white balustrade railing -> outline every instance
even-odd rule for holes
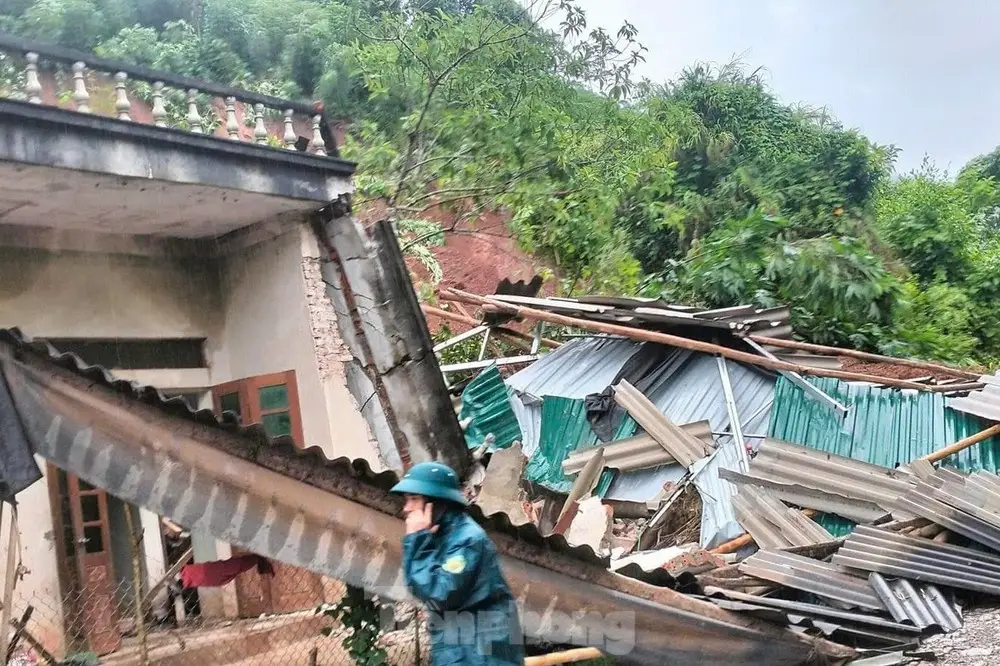
[[[133,122],[136,108],[133,99],[142,99],[149,108],[153,125],[162,128],[201,134],[213,133],[221,122],[230,141],[245,141],[238,117],[241,110],[249,131],[247,140],[253,144],[295,150],[299,141],[294,122],[295,116],[308,116],[311,122],[311,135],[306,150],[324,157],[336,146],[326,146],[321,129],[323,117],[310,105],[164,73],[154,72],[57,47],[30,43],[17,37],[0,33],[0,52],[19,68],[17,80],[22,83],[16,97],[32,104],[43,105],[45,71],[64,71],[67,66],[71,74],[71,90],[53,90],[57,99],[72,100],[72,108],[79,113],[98,115],[94,107],[114,110],[109,115],[121,121]],[[112,84],[111,99],[91,100],[91,93],[100,95],[94,74],[102,75]],[[269,134],[266,116],[277,114],[281,116],[280,133]],[[221,112],[210,104],[199,109],[199,101],[208,98],[225,100]]]

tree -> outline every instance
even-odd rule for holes
[[[404,249],[427,266],[433,283],[442,278],[433,250],[451,234],[469,233],[482,212],[501,213],[519,243],[559,276],[561,290],[641,293],[707,306],[788,303],[797,334],[809,340],[958,362],[994,363],[1000,355],[1000,147],[977,157],[952,178],[929,165],[890,181],[896,151],[840,124],[828,110],[784,103],[765,85],[764,70],[736,61],[719,66],[698,62],[667,83],[634,80],[644,52],[635,27],[626,22],[615,32],[588,26],[584,11],[570,0],[11,0],[0,7],[1,28],[159,69],[282,96],[324,100],[328,115],[346,124],[349,138],[342,154],[359,162],[357,203],[393,219]],[[23,64],[0,57],[0,88],[13,97],[23,94]],[[184,91],[169,91],[166,100],[171,125],[186,126]],[[149,85],[130,81],[131,90],[149,100]],[[214,118],[202,97],[202,117]]]
[[[599,29],[570,45],[540,28],[541,21],[562,10],[565,36],[580,35],[587,28],[582,15],[569,2],[538,1],[515,13],[508,2],[480,3],[458,16],[444,13],[385,14],[361,29],[356,57],[371,103],[403,112],[365,122],[347,152],[361,162],[360,195],[384,203],[409,249],[442,238],[441,230],[413,222],[435,211],[447,211],[454,219],[442,232],[459,233],[463,224],[487,210],[511,210],[525,246],[545,254],[577,280],[600,278],[620,286],[634,285],[639,268],[628,253],[626,239],[613,229],[612,217],[621,193],[643,169],[669,166],[646,142],[650,135],[647,120],[620,107],[617,100],[631,92],[630,72],[642,56],[632,27],[625,25],[614,39]],[[598,269],[610,257],[618,257],[614,271]]]

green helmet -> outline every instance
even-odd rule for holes
[[[447,465],[437,462],[423,462],[415,465],[409,469],[403,477],[390,491],[394,493],[410,494],[451,501],[463,505],[468,505],[467,499],[459,487],[458,475]]]

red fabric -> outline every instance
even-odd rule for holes
[[[242,555],[225,560],[186,565],[182,570],[181,574],[182,586],[187,589],[201,587],[217,587],[225,585],[235,579],[238,575],[255,567],[262,574],[273,575],[273,568],[267,560],[257,555]]]

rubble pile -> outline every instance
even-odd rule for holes
[[[954,379],[938,372],[925,381],[932,399],[918,403],[929,415],[920,415],[896,385],[808,380],[795,373],[766,377],[724,358],[629,339],[627,330],[620,339],[578,337],[505,380],[502,405],[491,407],[490,420],[522,436],[511,443],[493,443],[494,452],[481,480],[480,505],[487,515],[495,509],[532,521],[543,534],[562,534],[571,545],[588,545],[615,573],[672,588],[723,608],[856,648],[858,665],[918,663],[940,651],[956,664],[988,663],[993,647],[964,645],[948,636],[962,636],[965,610],[1000,600],[1000,486],[987,423],[952,437],[939,426],[947,418],[1000,420],[1000,407],[989,401],[1000,395],[1000,380],[992,377]],[[722,327],[719,319],[627,300],[497,298],[499,302],[604,321],[615,320],[639,328],[643,317],[680,326]],[[745,310],[724,320],[736,337],[784,326],[778,312]],[[990,450],[973,460],[968,449],[979,443]],[[924,454],[906,458],[900,441]],[[863,411],[867,404],[892,402],[892,406]],[[773,435],[775,431],[791,433],[792,442]],[[769,359],[778,356],[754,344]],[[865,443],[852,449],[850,437]],[[460,414],[475,420],[474,409]]]

